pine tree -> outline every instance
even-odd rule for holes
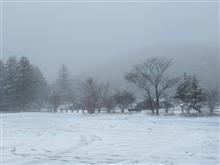
[[[5,109],[5,100],[4,102],[5,98],[5,94],[4,90],[5,86],[5,69],[3,61],[0,60],[0,111],[6,110]]]
[[[33,67],[30,63],[28,59],[26,57],[22,57],[19,61],[17,65],[16,83],[16,91],[18,104],[19,110],[29,110],[27,109],[31,107],[31,102],[33,102],[34,98],[33,91],[34,93],[33,82],[34,84],[34,80],[33,73],[34,75]]]
[[[177,87],[176,94],[175,98],[179,100],[180,100],[182,108],[182,112],[185,106],[186,108],[187,106],[187,111],[189,114],[189,110],[192,108],[200,113],[200,104],[203,100],[203,95],[202,90],[199,86],[198,80],[197,79],[195,75],[191,76],[188,76],[185,72],[184,75],[183,82]]]
[[[184,74],[183,83],[182,83],[178,86],[176,91],[176,95],[175,97],[180,100],[183,104],[187,105],[190,101],[190,94],[191,96],[190,92],[191,88],[190,90],[191,82],[191,76],[188,76],[185,72]]]
[[[17,59],[14,57],[10,57],[7,61],[5,65],[5,85],[6,83],[5,90],[5,95],[7,110],[15,110],[17,99],[17,86],[16,82],[17,66]]]
[[[44,77],[39,68],[37,67],[33,67],[33,84],[32,84],[34,100],[34,104],[38,107],[35,108],[42,108],[44,105],[47,100],[48,102],[49,88],[47,82]]]
[[[63,64],[61,68],[58,73],[58,77],[56,81],[56,87],[61,99],[61,101],[69,101],[69,102],[73,101],[73,89],[70,76],[69,72],[65,65]]]
[[[0,63],[0,69],[1,75],[5,75],[0,77],[0,88],[1,100],[0,105],[1,103],[1,109],[8,110],[12,111],[23,110],[28,110],[28,108],[39,108],[43,106],[46,101],[48,101],[48,94],[49,90],[45,79],[39,68],[33,66],[26,57],[22,57],[18,62],[16,58],[17,57],[9,57],[8,61],[7,59],[5,66],[1,60]]]

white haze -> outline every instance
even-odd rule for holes
[[[174,58],[175,64],[173,69],[178,75],[186,71],[190,73],[196,73],[207,83],[217,83],[219,71],[219,52],[218,48],[219,44],[218,3],[206,3],[196,2],[186,3],[175,2],[171,3],[80,3],[4,3],[3,10],[3,54],[5,59],[12,55],[19,57],[23,55],[28,57],[33,63],[40,67],[48,81],[53,82],[56,78],[58,70],[62,64],[66,64],[75,79],[83,78],[91,76],[112,81],[115,86],[122,86],[125,81],[123,77],[124,72],[129,71],[132,65],[139,63],[148,57],[157,56],[164,56]]]

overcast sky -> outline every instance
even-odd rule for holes
[[[181,64],[186,65],[186,60],[196,59],[197,55],[205,52],[204,56],[209,56],[214,59],[216,66],[218,62],[218,39],[219,35],[218,30],[219,26],[218,23],[218,3],[203,3],[199,2],[195,3],[177,3],[91,3],[87,4],[71,3],[4,3],[3,10],[3,53],[5,59],[11,55],[22,56],[28,56],[33,63],[39,66],[49,81],[54,81],[57,75],[57,71],[61,64],[66,64],[73,76],[78,76],[82,75],[87,76],[93,75],[93,73],[100,73],[100,76],[110,74],[113,78],[116,71],[118,76],[120,75],[133,64],[153,55],[157,55],[170,56],[175,57],[177,61],[181,62],[185,54],[182,52],[185,48],[188,54],[187,59]],[[105,72],[106,67],[112,69],[111,73]],[[152,54],[156,50],[162,50],[157,54]]]

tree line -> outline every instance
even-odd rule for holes
[[[6,62],[0,61],[0,71],[1,75],[0,82],[0,91],[1,99],[0,103],[2,111],[27,111],[31,108],[34,109],[38,109],[42,108],[45,104],[45,102],[49,93],[49,89],[46,81],[43,75],[38,67],[31,64],[27,57],[21,57],[18,61],[16,57],[10,57]]]
[[[173,60],[165,57],[154,57],[147,59],[141,63],[136,65],[129,71],[125,73],[124,78],[130,83],[137,87],[143,96],[142,102],[134,106],[133,102],[139,103],[135,96],[130,90],[124,89],[118,89],[112,90],[109,82],[105,81],[99,81],[91,77],[84,80],[73,80],[69,71],[65,65],[62,65],[58,73],[56,81],[51,84],[48,83],[39,68],[31,63],[27,57],[22,57],[18,59],[15,57],[10,57],[5,63],[0,60],[0,93],[1,97],[0,101],[1,111],[24,111],[37,110],[50,107],[53,112],[57,112],[64,103],[72,105],[68,107],[73,111],[73,110],[91,113],[104,111],[113,112],[117,107],[123,114],[126,108],[129,111],[138,111],[142,109],[148,109],[154,114],[159,115],[160,109],[164,109],[167,114],[170,107],[178,105],[181,109],[182,113],[190,114],[192,110],[202,113],[201,107],[208,106],[210,114],[213,114],[215,108],[219,103],[219,87],[202,88],[196,76],[185,73],[178,77],[172,76],[169,70],[173,64]]]

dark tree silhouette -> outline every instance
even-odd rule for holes
[[[124,113],[125,108],[129,108],[127,107],[135,101],[135,97],[134,97],[133,93],[130,92],[126,90],[120,91],[122,90],[116,90],[115,94],[113,96],[114,99],[116,104],[120,107],[121,111],[121,113]]]
[[[154,112],[154,108],[153,103],[155,97],[156,107],[156,114],[159,115],[159,100],[163,93],[168,89],[172,87],[178,82],[179,78],[171,78],[168,73],[168,69],[170,68],[172,64],[172,60],[164,57],[155,57],[153,58],[147,59],[146,61],[141,64],[134,66],[133,70],[125,75],[125,78],[140,88],[145,91],[147,97],[150,102],[151,107],[153,114]]]

